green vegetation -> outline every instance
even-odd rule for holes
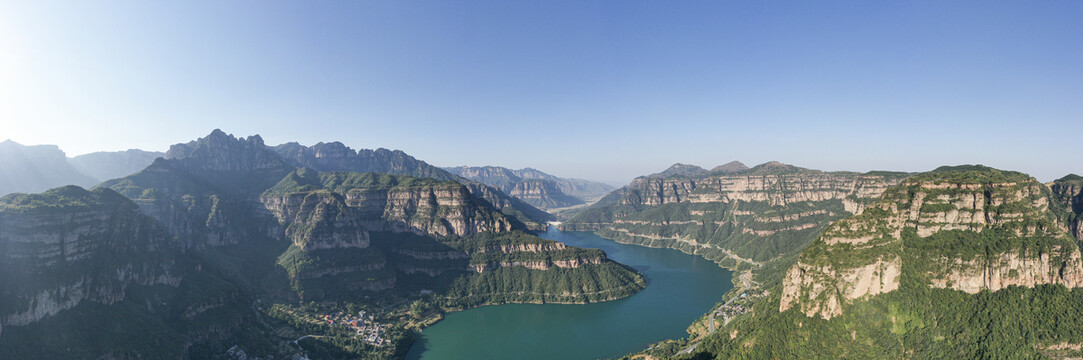
[[[1042,285],[1035,288],[1010,287],[996,292],[986,291],[973,295],[951,290],[929,288],[925,286],[909,286],[913,282],[904,281],[900,290],[855,303],[840,316],[826,321],[817,317],[810,318],[795,310],[778,313],[779,298],[775,294],[755,306],[755,316],[738,318],[731,326],[708,337],[697,348],[697,354],[674,357],[679,359],[784,358],[837,358],[870,359],[928,358],[1006,359],[1042,358],[1056,352],[1045,349],[1051,345],[1062,343],[1080,344],[1083,340],[1083,309],[1077,306],[1083,299],[1083,290],[1069,290],[1060,285]],[[1079,351],[1067,351],[1065,355],[1080,356]]]
[[[459,278],[447,288],[444,306],[455,307],[472,307],[490,304],[513,303],[584,303],[611,300],[632,295],[645,287],[646,283],[642,276],[633,269],[615,262],[606,262],[598,265],[587,264],[574,268],[563,268],[555,267],[548,270],[532,270],[521,266],[505,267]]]
[[[1025,359],[1083,355],[1078,348],[1083,341],[1083,310],[1076,305],[1083,301],[1083,289],[1070,290],[1056,283],[1029,288],[1012,286],[994,292],[985,290],[972,295],[960,291],[930,287],[931,281],[958,270],[989,271],[1005,254],[1013,254],[1026,261],[1048,261],[1053,264],[1070,262],[1072,252],[1079,251],[1074,242],[1062,232],[1052,211],[1044,211],[1042,198],[1052,194],[1024,174],[975,166],[944,167],[933,172],[918,175],[885,193],[882,201],[863,213],[828,227],[823,237],[872,238],[858,246],[845,243],[828,244],[817,240],[800,254],[802,264],[827,265],[839,272],[886,257],[900,257],[902,266],[898,290],[845,303],[841,315],[828,320],[800,313],[799,306],[779,313],[782,287],[775,278],[788,267],[769,264],[760,272],[772,295],[754,306],[753,315],[736,318],[729,326],[699,342],[695,353],[678,356],[670,348],[659,354],[684,359],[779,358],[842,358],[865,359],[928,358]],[[922,217],[900,224],[888,221],[897,209],[909,209],[917,191],[925,194],[925,199],[936,199],[943,194],[973,200],[971,193],[986,199],[984,211],[990,224],[968,230],[941,230],[920,238],[916,226],[939,226]],[[950,203],[922,203],[921,215],[960,210]],[[950,184],[945,188],[920,187],[919,183]],[[1019,270],[1012,269],[1007,276],[1019,276]],[[821,286],[832,286],[830,277]]]
[[[1033,178],[1021,172],[1009,171],[1004,171],[981,165],[962,165],[958,166],[942,166],[930,172],[919,175],[911,178],[912,182],[932,181],[940,183],[969,184],[1009,183],[1014,182],[1018,183],[1031,181]]]

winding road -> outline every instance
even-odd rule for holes
[[[738,294],[720,306],[714,311],[708,315],[708,335],[709,335],[716,331],[715,323],[714,319],[719,316],[724,307],[729,305],[734,301],[740,298],[740,295],[752,287],[752,281],[747,277],[751,274],[748,270],[739,274],[739,279],[742,284],[742,288]],[[684,354],[691,353],[698,346],[698,342],[678,352],[677,354]],[[726,319],[726,323],[722,326],[727,325],[730,319]]]

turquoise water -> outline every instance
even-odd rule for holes
[[[547,304],[512,304],[484,307],[448,314],[445,319],[424,330],[406,356],[407,360],[430,359],[590,359],[615,357],[644,349],[650,344],[661,340],[686,337],[686,327],[709,310],[732,287],[730,272],[705,259],[668,249],[656,249],[615,243],[588,232],[562,232],[553,228],[539,236],[579,247],[603,249],[612,259],[635,268],[647,276],[648,288],[628,298],[600,303],[575,305]]]

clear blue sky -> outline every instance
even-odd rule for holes
[[[1083,1],[960,2],[952,1],[647,1],[383,1],[0,1],[0,137],[26,144],[56,144],[71,154],[132,148],[157,150],[204,135],[216,127],[237,135],[261,134],[268,143],[341,141],[354,148],[398,148],[436,165],[494,165],[538,168],[555,174],[621,183],[680,161],[710,167],[736,159],[751,165],[771,160],[826,170],[927,170],[943,164],[978,163],[1028,172],[1044,181],[1082,170],[1080,132],[1083,121]]]

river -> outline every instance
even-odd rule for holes
[[[644,349],[650,344],[661,340],[686,337],[685,330],[691,323],[711,309],[732,286],[730,272],[705,259],[670,249],[658,249],[617,243],[586,232],[563,232],[550,227],[549,231],[538,236],[580,247],[602,249],[614,260],[635,268],[646,276],[648,285],[644,290],[628,298],[593,304],[511,304],[482,307],[448,314],[445,319],[423,331],[406,356],[406,360],[457,359],[589,359],[617,357]]]

